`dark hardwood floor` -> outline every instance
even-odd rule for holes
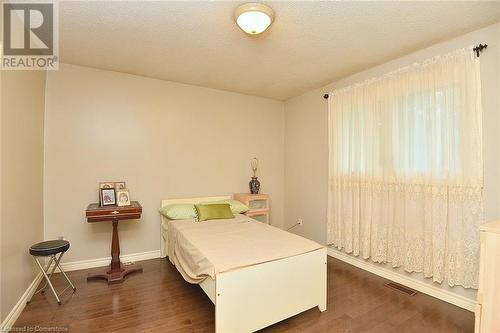
[[[69,293],[63,296],[63,305],[59,307],[49,289],[45,295],[37,294],[23,312],[15,324],[16,327],[36,326],[40,328],[56,327],[75,332],[214,332],[214,307],[209,299],[198,286],[186,283],[167,259],[155,259],[141,262],[145,273],[129,276],[123,284],[109,286],[101,281],[86,282],[86,274],[100,269],[76,271],[68,273],[78,289],[73,296]],[[474,318],[472,313],[420,293],[415,296],[410,296],[383,286],[387,280],[329,257],[328,262],[328,310],[322,314],[315,308],[267,328],[262,332],[468,332],[473,332]],[[59,273],[54,279],[56,287],[64,287],[62,278]]]

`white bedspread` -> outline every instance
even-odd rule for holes
[[[243,215],[236,215],[235,219],[214,220],[199,222],[191,220],[184,220],[168,221],[168,255],[171,262],[175,265],[186,281],[193,283],[199,283],[209,276],[215,279],[216,274],[243,267],[280,259],[309,252],[323,247],[318,243],[260,222]]]

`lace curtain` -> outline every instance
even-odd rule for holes
[[[446,281],[450,286],[459,285],[468,288],[478,288],[479,230],[483,211],[482,198],[483,176],[482,151],[482,116],[480,86],[480,66],[470,47],[407,67],[390,73],[331,93],[329,108],[329,187],[327,237],[328,243],[348,253],[382,263],[389,263],[394,267],[403,266],[407,272],[420,272],[438,282]]]

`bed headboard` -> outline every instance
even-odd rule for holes
[[[160,208],[172,204],[198,204],[202,202],[207,202],[225,200],[233,198],[229,195],[224,196],[202,197],[187,198],[165,199],[161,200],[161,204]],[[160,232],[161,236],[160,249],[161,257],[166,257],[167,255],[168,237],[165,227],[168,223],[168,219],[160,214],[161,220],[160,218],[161,223]]]
[[[225,196],[203,197],[186,198],[170,199],[162,199],[160,208],[161,207],[172,204],[186,204],[190,203],[194,204],[198,204],[202,202],[207,202],[225,200],[233,198],[229,195]]]

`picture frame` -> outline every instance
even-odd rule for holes
[[[122,189],[124,190],[117,190],[116,193],[116,197],[117,205],[120,206],[130,206],[130,204],[131,204],[129,191],[126,189]]]
[[[118,190],[123,190],[127,189],[126,182],[124,181],[120,181],[122,182],[115,182],[114,184],[115,188],[118,192]]]
[[[100,200],[101,206],[105,206],[116,205],[116,192],[114,188],[101,188],[100,191]]]
[[[100,182],[99,185],[99,189],[104,189],[115,188],[115,182]]]

